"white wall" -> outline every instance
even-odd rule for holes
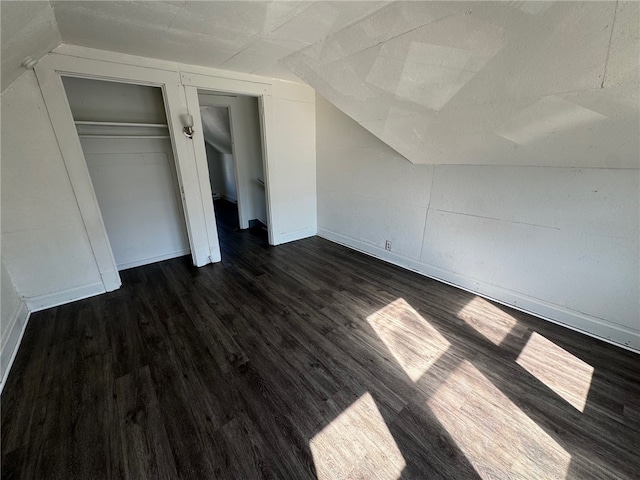
[[[413,165],[318,95],[316,103],[317,120],[318,222],[319,235],[406,267],[609,340],[640,350],[639,221],[640,172],[636,169],[609,169],[458,165]],[[384,251],[384,240],[392,241],[392,252]]]
[[[68,101],[75,121],[128,122],[166,124],[166,114],[161,90],[156,87],[126,83],[96,80],[65,76],[63,80]]]
[[[20,297],[7,271],[3,262],[0,262],[0,288],[1,292],[0,301],[0,383],[0,392],[4,383],[6,374],[13,359],[12,357],[19,342],[28,318],[28,311],[24,303]]]
[[[221,153],[206,142],[205,147],[207,158],[211,188],[212,193],[215,198],[216,193],[222,197],[225,193],[225,186],[224,182]]]
[[[286,217],[272,218],[274,230],[282,242],[296,240],[317,233],[316,165],[316,145],[315,141],[316,117],[314,92],[309,86],[281,83],[275,83],[274,87],[273,102],[274,117],[271,124],[277,127],[276,143],[269,160],[269,177],[271,190],[277,192],[272,198],[272,210],[286,210]]]
[[[1,148],[1,233],[2,239],[0,343],[0,377],[3,383],[18,348],[30,311],[74,300],[102,291],[102,283],[70,184],[34,73],[27,70],[1,94],[2,113],[1,124],[2,137]]]
[[[19,293],[31,306],[36,308],[82,297],[101,288],[102,283],[81,216],[34,73],[28,70],[2,93],[1,145],[2,163],[2,221],[1,225],[3,261]]]
[[[223,186],[223,197],[232,202],[237,202],[238,195],[235,178],[235,164],[233,154],[219,153],[219,155]]]
[[[21,300],[3,262],[0,262],[0,286],[1,292],[0,315],[0,343],[3,347],[13,325],[14,313],[20,304]]]
[[[190,250],[170,141],[166,139],[108,139],[86,138],[81,140],[85,158],[117,267],[121,270],[189,254]]]
[[[241,146],[245,153],[247,161],[245,173],[246,173],[250,199],[250,210],[247,217],[251,220],[257,219],[266,225],[267,220],[265,190],[264,186],[260,184],[258,180],[264,182],[265,178],[263,166],[263,155],[259,114],[257,98],[243,96],[237,98],[237,108],[232,109],[232,115],[239,118],[240,131],[234,130],[235,153]]]
[[[233,202],[237,202],[237,193],[235,177],[235,169],[233,155],[219,152],[208,143],[205,143],[211,188],[213,193],[219,193],[221,197]]]

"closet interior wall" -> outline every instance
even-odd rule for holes
[[[187,254],[190,250],[174,159],[161,89],[157,87],[72,77],[63,77],[63,81],[99,206],[117,266],[121,270]]]

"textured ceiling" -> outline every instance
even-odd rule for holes
[[[52,5],[63,42],[124,53],[299,81],[290,71],[279,65],[278,60],[314,43],[383,6],[385,2],[349,2],[229,1],[186,1],[178,2],[142,1],[138,2],[102,1],[53,1]]]
[[[638,60],[640,53],[638,30],[638,2],[400,2],[389,5],[285,59],[283,63],[335,105],[414,163],[459,163],[578,166],[639,167]]]
[[[62,42],[99,49],[306,82],[351,117],[414,163],[453,163],[576,166],[638,167],[639,71],[640,41],[638,31],[639,2],[441,2],[423,1],[405,2],[173,1],[92,1],[18,2],[0,1],[2,16],[2,89],[23,71],[19,64],[27,54],[37,58]]]
[[[61,40],[51,6],[48,1],[8,1],[2,0],[0,4],[1,20],[0,33],[1,59],[1,89],[3,90],[17,78],[24,70],[21,64],[25,57],[31,56],[37,59],[59,45]]]

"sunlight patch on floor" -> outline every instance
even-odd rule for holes
[[[549,472],[554,472],[554,478],[565,478],[572,457],[531,419],[521,410],[471,363],[465,360],[426,403],[481,477],[505,477],[509,474],[516,478],[549,478]]]
[[[405,372],[413,382],[417,382],[449,347],[450,343],[423,317],[403,298],[399,298],[388,305],[367,317],[367,321],[372,327]]]
[[[406,463],[371,395],[367,392],[346,409],[310,441],[310,448],[315,465],[318,480],[330,480],[344,478],[368,478],[371,472],[376,472],[376,478],[383,480],[395,480],[400,477]]]
[[[594,368],[536,332],[533,333],[518,357],[517,362],[520,366],[534,376],[579,411],[583,412],[587,399],[592,379]]]
[[[482,297],[476,296],[456,315],[462,320],[496,345],[500,345],[502,342],[518,323],[513,317]]]

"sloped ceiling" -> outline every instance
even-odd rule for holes
[[[25,57],[30,56],[37,59],[60,44],[61,38],[51,6],[48,1],[1,1],[0,5],[1,19],[0,29],[1,67],[0,74],[2,91],[25,71],[21,64]]]
[[[299,81],[300,79],[278,64],[278,60],[312,44],[380,8],[385,2],[358,2],[220,1],[52,1],[55,16],[64,42],[79,45],[124,53]]]
[[[204,139],[212,146],[221,153],[228,154],[232,154],[231,141],[231,136],[228,107],[214,106],[201,106],[200,111],[202,120]]]
[[[580,166],[638,167],[639,159],[639,67],[638,2],[396,2],[385,7],[284,60],[284,64],[335,105],[414,163],[444,164],[451,163]]]
[[[638,31],[639,4],[635,2],[559,2],[549,1],[471,2],[257,1],[90,1],[18,2],[0,1],[2,16],[2,89],[24,71],[20,64],[25,56],[40,57],[61,42],[130,54],[306,82],[351,117],[414,163],[452,163],[570,166],[638,167],[639,71],[640,41]]]

